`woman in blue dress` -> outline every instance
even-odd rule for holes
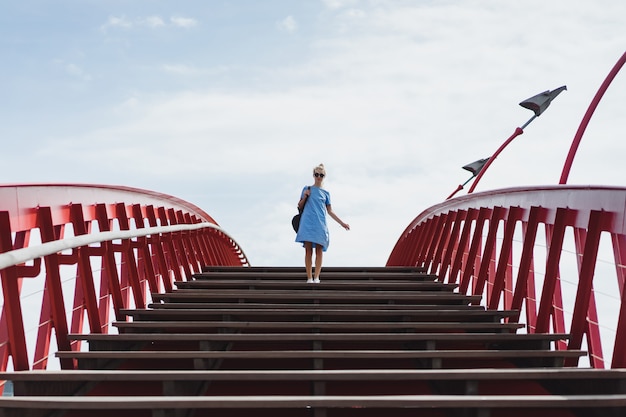
[[[350,231],[350,226],[342,221],[332,210],[330,198],[330,193],[322,188],[322,185],[326,172],[323,164],[320,164],[313,169],[314,185],[304,187],[301,193],[301,197],[298,203],[298,208],[302,210],[299,228],[296,237],[295,241],[302,243],[305,249],[305,266],[307,277],[307,282],[312,283],[319,283],[322,264],[323,253],[327,250],[329,243],[329,233],[325,215],[327,214],[345,229]],[[312,266],[313,250],[315,250],[315,269],[313,274]]]

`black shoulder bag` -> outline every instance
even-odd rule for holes
[[[297,233],[299,229],[301,215],[308,199],[308,196],[307,196],[302,206],[302,209],[298,208],[299,213],[292,218],[292,226],[295,232]],[[307,188],[310,190],[310,187]]]

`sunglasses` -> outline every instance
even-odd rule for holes
[[[322,178],[326,177],[325,176],[325,174],[321,173],[319,173],[315,172],[314,175],[317,179],[317,177]]]

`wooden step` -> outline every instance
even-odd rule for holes
[[[437,281],[427,281],[387,280],[343,280],[337,279],[325,281],[315,284],[306,283],[302,280],[295,281],[263,279],[234,279],[236,278],[225,279],[209,278],[211,279],[199,279],[188,281],[177,281],[174,283],[178,289],[209,289],[232,288],[268,289],[299,290],[303,289],[324,290],[344,290],[349,287],[352,290],[393,290],[416,291],[452,291],[458,288],[458,284],[444,283]]]
[[[12,372],[2,376],[13,383],[15,397],[0,397],[0,416],[38,417],[68,410],[66,416],[173,417],[192,414],[243,417],[251,413],[276,417],[406,417],[439,417],[448,415],[474,417],[619,417],[626,415],[626,370],[598,370],[563,367],[565,362],[587,354],[581,350],[557,350],[569,336],[565,334],[536,334],[516,333],[525,326],[507,322],[519,313],[511,310],[492,311],[478,305],[481,297],[458,294],[455,285],[443,284],[420,268],[323,268],[321,284],[305,284],[303,267],[264,267],[252,268],[210,267],[190,281],[177,282],[178,289],[169,294],[155,294],[147,309],[121,310],[127,320],[113,323],[120,334],[69,335],[73,350],[55,352],[64,362],[77,364],[78,370]]]
[[[147,309],[186,309],[197,308],[206,309],[210,308],[217,309],[245,309],[249,308],[256,309],[274,310],[291,309],[300,309],[304,310],[320,308],[321,303],[317,302],[299,302],[295,301],[290,303],[248,302],[213,302],[209,303],[199,302],[185,302],[176,301],[172,302],[158,302],[147,304]],[[335,309],[339,309],[352,310],[356,309],[383,310],[404,310],[408,308],[414,310],[440,310],[441,306],[433,304],[381,304],[366,304],[362,303],[344,304],[331,302],[329,303],[323,303],[324,307]],[[469,310],[484,310],[484,307],[477,305],[464,305],[446,304],[446,309]]]
[[[474,395],[424,395],[346,396],[156,396],[119,396],[95,397],[91,396],[7,397],[0,397],[0,408],[7,410],[12,408],[24,416],[27,411],[44,409],[48,411],[67,410],[90,410],[89,416],[101,415],[115,411],[116,416],[136,415],[137,410],[152,410],[152,416],[163,416],[169,410],[199,410],[218,409],[220,416],[231,416],[226,411],[233,410],[249,410],[257,413],[262,410],[263,415],[276,415],[272,410],[289,410],[289,416],[305,416],[318,409],[348,409],[353,411],[350,415],[373,415],[363,413],[367,409],[383,410],[399,417],[417,415],[415,410],[419,410],[418,415],[426,417],[440,415],[432,411],[447,410],[462,410],[475,413],[469,415],[486,416],[493,410],[526,410],[536,416],[537,411],[548,410],[552,413],[561,410],[589,410],[607,417],[622,417],[626,411],[626,394],[609,395],[497,395],[492,396]],[[117,410],[130,412],[128,414],[121,414]],[[358,414],[354,414],[354,408],[359,410]],[[93,414],[101,410],[104,414]]]
[[[341,345],[345,346],[368,345],[380,346],[393,344],[404,345],[410,344],[412,349],[466,349],[472,345],[474,350],[480,348],[513,349],[550,349],[555,341],[566,341],[570,335],[562,334],[523,334],[501,333],[267,333],[218,333],[212,334],[162,333],[96,334],[71,334],[67,337],[72,340],[89,342],[89,350],[134,350],[146,345],[155,346],[176,346],[181,350],[201,350],[200,345],[204,346],[208,343],[231,343],[237,346],[259,345],[284,343],[305,345],[316,343],[319,349]]]
[[[320,276],[322,283],[338,280],[345,281],[376,281],[378,282],[387,280],[415,282],[426,281],[436,281],[439,276],[432,274],[428,274],[417,272],[392,272],[382,270],[374,273],[356,270],[352,272],[348,272],[341,270],[334,271],[325,269]],[[282,280],[296,282],[306,283],[306,275],[304,269],[284,272],[258,271],[246,271],[248,270],[233,271],[206,272],[192,275],[194,280],[210,280],[216,278],[221,280],[228,279],[253,279],[262,281],[269,280]]]
[[[161,351],[144,350],[140,351],[57,351],[57,358],[77,360],[80,369],[112,369],[119,366],[126,368],[137,366],[141,369],[169,369],[174,362],[177,369],[214,369],[217,365],[221,369],[238,369],[246,362],[254,363],[254,367],[289,369],[395,368],[419,367],[428,369],[432,368],[505,367],[548,367],[563,366],[565,358],[578,358],[585,355],[585,351],[573,350],[560,351],[550,350],[272,350],[250,351]]]
[[[284,320],[288,318],[292,320],[296,319],[319,320],[331,321],[350,318],[356,321],[429,321],[434,322],[439,321],[490,322],[498,322],[507,317],[513,317],[517,315],[516,311],[502,310],[471,310],[443,309],[434,311],[408,308],[402,309],[379,309],[375,310],[365,309],[336,309],[320,306],[320,307],[308,310],[294,308],[275,310],[247,308],[216,309],[208,308],[204,309],[200,308],[178,310],[148,309],[121,309],[119,313],[131,317],[136,321],[145,320],[175,320],[198,321],[221,318],[244,320],[267,320],[272,318]]]
[[[276,384],[269,392],[277,394],[288,385],[297,386],[297,390],[287,390],[302,395],[313,394],[313,383],[324,383],[322,387],[327,394],[340,392],[346,395],[353,395],[367,391],[373,394],[385,394],[393,392],[386,384],[394,384],[393,391],[405,386],[398,394],[432,394],[435,387],[440,394],[476,394],[487,395],[516,393],[521,384],[532,382],[551,388],[552,394],[626,394],[626,369],[611,370],[583,368],[541,368],[517,369],[405,369],[335,370],[231,370],[227,372],[206,370],[83,370],[61,371],[28,371],[0,373],[0,379],[13,381],[15,395],[60,395],[85,394],[94,390],[97,384],[107,384],[122,390],[137,384],[147,387],[143,392],[152,395],[176,392],[187,395],[197,395],[196,389],[186,390],[189,382],[209,382],[213,385],[235,383],[244,384],[257,395],[263,390],[267,391],[269,384],[258,384],[262,382]],[[205,395],[215,392],[211,387],[205,387]],[[103,395],[114,395],[100,390]]]
[[[364,302],[390,304],[398,303],[410,305],[421,304],[427,304],[444,306],[450,304],[464,305],[480,303],[482,296],[470,296],[449,292],[419,292],[397,291],[352,291],[348,290],[336,291],[332,290],[322,291],[318,289],[301,291],[283,290],[238,289],[203,289],[201,290],[178,290],[170,293],[152,294],[153,301],[210,302],[218,302],[233,301],[246,302],[250,301],[285,302],[317,301],[323,303],[340,301],[344,303],[351,302]]]
[[[356,273],[363,274],[374,275],[382,273],[387,274],[393,274],[396,276],[401,276],[407,274],[426,274],[426,268],[418,266],[413,267],[407,266],[396,266],[392,267],[382,266],[367,266],[363,267],[359,266],[343,266],[339,267],[333,266],[326,266],[322,268],[324,273],[333,273],[352,274]],[[306,272],[304,266],[217,266],[206,266],[202,268],[204,273],[210,273],[214,274],[222,272],[243,272],[254,275],[266,273],[285,274]]]
[[[513,333],[517,330],[524,328],[524,324],[514,323],[502,323],[497,321],[485,322],[460,322],[456,321],[438,322],[390,322],[358,321],[351,322],[341,321],[328,322],[324,321],[315,322],[309,321],[249,321],[245,320],[239,321],[226,320],[222,321],[208,321],[204,320],[194,321],[156,321],[146,320],[133,322],[123,321],[117,321],[111,324],[122,332],[166,332],[207,333],[231,331],[241,331],[245,332],[256,331],[296,331],[309,330],[313,332],[351,331],[358,332],[365,331],[374,332],[378,330],[383,333],[392,330],[410,332],[478,332],[489,331],[507,333]]]

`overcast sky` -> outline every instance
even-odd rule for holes
[[[383,265],[401,232],[422,210],[443,200],[471,175],[460,167],[491,154],[533,114],[517,104],[540,92],[567,85],[567,90],[504,151],[483,177],[475,192],[501,187],[557,183],[573,137],[594,94],[626,48],[626,2],[617,0],[529,0],[523,1],[477,0],[422,1],[418,0],[177,0],[25,0],[1,2],[0,11],[0,126],[2,183],[67,182],[124,185],[162,192],[190,201],[208,212],[241,245],[253,265],[302,265],[303,253],[290,226],[302,186],[312,183],[312,168],[320,162],[327,166],[326,188],[330,191],[334,211],[353,228],[348,233],[330,219],[331,244],[324,265]],[[625,185],[626,68],[607,92],[582,140],[568,183]]]

